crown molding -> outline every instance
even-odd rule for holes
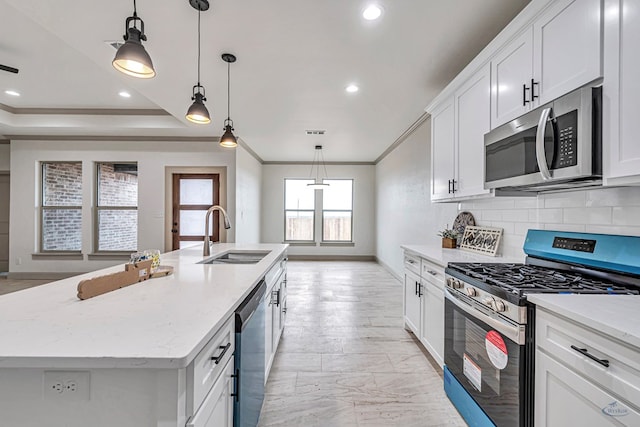
[[[12,114],[21,115],[96,115],[119,116],[129,115],[130,116],[167,116],[171,114],[166,111],[161,109],[135,109],[81,108],[16,108],[0,103],[0,109]]]
[[[372,163],[377,165],[381,161],[389,154],[393,151],[399,146],[419,128],[430,118],[430,113],[425,112],[410,126]]]

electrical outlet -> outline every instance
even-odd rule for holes
[[[86,401],[90,400],[90,371],[44,371],[43,382],[43,393],[45,400],[66,401]]]

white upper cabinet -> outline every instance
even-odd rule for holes
[[[431,200],[442,200],[452,198],[452,183],[454,172],[454,132],[455,128],[454,119],[454,110],[453,99],[451,98],[445,102],[436,110],[432,112],[431,125],[432,140],[431,149],[432,178],[431,181]]]
[[[605,81],[603,87],[603,96],[609,107],[604,109],[603,125],[604,129],[604,169],[605,183],[611,185],[640,184],[640,139],[638,135],[638,121],[640,113],[640,3],[636,0],[607,0],[606,5],[605,38]]]
[[[534,82],[538,83],[533,89],[533,96],[540,96],[536,100],[538,105],[542,105],[595,80],[602,77],[602,25],[603,19],[602,0],[557,0],[533,24],[533,34]]]
[[[602,0],[557,0],[551,2],[541,14],[515,38],[507,44],[491,59],[492,83],[491,128],[495,128],[522,115],[528,111],[598,79],[603,76],[602,52],[603,5]]]
[[[502,49],[494,58],[491,63],[492,89],[491,116],[492,127],[505,123],[522,115],[530,109],[530,92],[533,67],[533,33],[530,27],[518,37]]]
[[[455,94],[455,142],[456,152],[455,177],[456,183],[453,195],[457,198],[489,194],[490,190],[484,189],[484,134],[490,131],[490,67],[487,65],[466,82]]]

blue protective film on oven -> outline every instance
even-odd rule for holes
[[[445,365],[444,367],[444,388],[447,395],[462,417],[470,427],[497,427],[475,401],[467,392]]]
[[[527,255],[549,260],[565,262],[617,272],[640,275],[640,237],[632,236],[566,232],[530,229],[527,234],[523,249]]]

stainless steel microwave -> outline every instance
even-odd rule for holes
[[[527,191],[534,192],[570,189],[580,187],[598,185],[602,184],[602,87],[585,87],[563,96],[485,134],[484,142],[485,146],[485,188],[515,191]]]

